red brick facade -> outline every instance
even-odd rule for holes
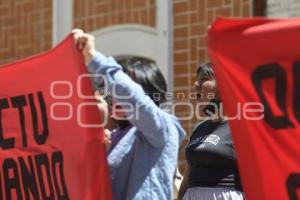
[[[74,27],[81,28],[86,31],[93,31],[102,28],[114,25],[125,24],[129,23],[132,24],[140,24],[152,27],[155,27],[155,10],[156,12],[155,0],[97,0],[90,0],[86,1],[78,0],[74,0]]]
[[[52,42],[52,0],[1,0],[0,3],[0,64],[11,62],[26,57],[39,53],[43,51],[51,48]]]

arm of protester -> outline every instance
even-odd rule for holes
[[[172,136],[176,136],[179,137],[179,134],[174,134],[178,132],[179,122],[168,114],[157,107],[153,101],[145,93],[141,86],[134,82],[128,75],[124,73],[121,66],[111,57],[107,57],[100,53],[95,51],[93,36],[86,34],[79,30],[75,30],[74,33],[75,42],[83,52],[84,58],[90,72],[99,75],[104,75],[108,84],[108,88],[114,99],[122,108],[126,112],[126,117],[141,133],[152,146],[160,146],[164,145],[170,135],[165,134],[168,133],[172,133]],[[173,130],[166,131],[166,129],[171,129]],[[95,81],[101,81],[96,78]]]

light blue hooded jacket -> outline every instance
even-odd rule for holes
[[[131,128],[125,129],[126,133],[122,133],[122,131],[118,130],[112,134],[121,134],[118,144],[111,149],[108,155],[108,162],[110,169],[114,199],[117,200],[171,200],[172,196],[173,180],[177,162],[179,146],[185,135],[185,131],[183,130],[175,116],[169,114],[158,107],[155,104],[145,93],[141,86],[136,83],[127,75],[122,71],[122,67],[111,57],[106,57],[98,52],[88,66],[90,72],[97,75],[104,75],[108,84],[108,89],[117,103],[121,103],[132,126]],[[100,81],[97,77],[95,81]]]

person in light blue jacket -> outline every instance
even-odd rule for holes
[[[172,200],[172,192],[173,180],[177,162],[179,146],[185,135],[185,133],[175,116],[171,115],[158,107],[166,100],[163,96],[166,92],[165,81],[160,71],[155,65],[139,61],[135,62],[129,62],[125,69],[117,63],[114,58],[105,56],[95,50],[93,36],[85,33],[81,30],[76,29],[73,32],[75,42],[82,51],[85,62],[88,67],[89,72],[99,75],[104,75],[108,86],[108,92],[112,95],[113,107],[119,107],[116,117],[122,116],[127,118],[121,120],[129,123],[121,123],[125,125],[112,132],[112,143],[108,155],[108,162],[110,169],[112,183],[113,195],[115,200]],[[162,98],[154,98],[156,94],[160,94]],[[101,81],[99,78],[95,81]],[[155,78],[151,80],[151,76]]]

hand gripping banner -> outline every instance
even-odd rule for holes
[[[233,134],[243,186],[247,200],[293,200],[300,199],[300,79],[300,19],[273,20],[269,19],[219,19],[214,23],[209,32],[209,53],[213,64],[225,109]]]
[[[0,68],[0,199],[36,199],[107,200],[111,199],[111,191],[105,150],[103,142],[103,130],[95,127],[100,120],[93,94],[92,87],[81,54],[75,46],[72,37],[71,35],[54,49],[44,54],[11,64],[5,65]]]

